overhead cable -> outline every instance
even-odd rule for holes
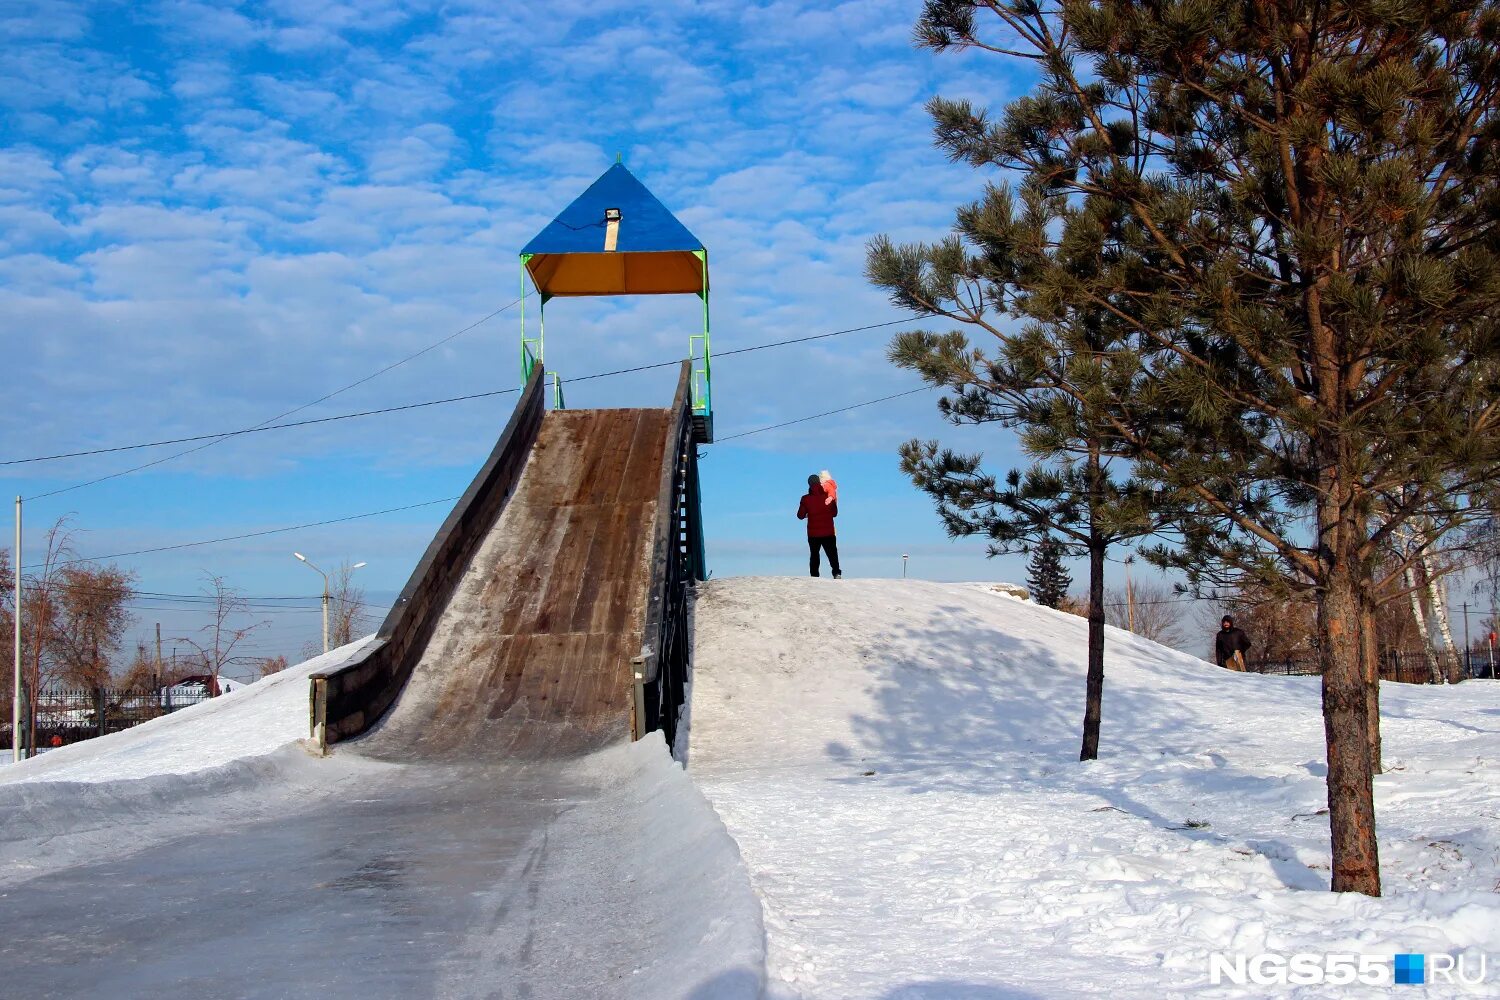
[[[181,543],[92,557],[63,560],[52,565],[59,567],[79,563],[98,562],[128,557],[203,546],[260,537],[357,520],[457,501],[460,497],[454,496],[375,511],[307,523],[197,541]],[[35,569],[38,563],[24,568]]]
[[[237,535],[84,558],[69,559],[53,564],[59,566],[78,563],[95,562],[253,538],[349,521],[456,501],[459,497],[448,497],[410,505],[327,520]],[[930,390],[934,386],[925,386],[780,423],[718,438],[719,442],[740,438],[857,409]],[[36,564],[25,568],[36,569]]]
[[[918,388],[854,404],[836,409],[750,430],[716,438],[714,443],[720,443],[777,429],[869,406],[937,388],[933,386],[923,386]]]
[[[295,414],[357,387],[422,356],[446,344],[514,307],[522,300],[518,298],[467,326],[362,378],[334,390],[314,400],[268,418],[255,426],[262,427]],[[36,495],[27,499],[36,500],[59,495],[145,470],[211,447],[225,438],[216,438],[191,448],[126,469]]]
[[[214,443],[231,438],[272,431],[291,429],[474,400],[519,392],[519,386],[433,400],[284,423],[263,423],[252,427],[137,443],[0,461],[0,466],[11,466],[108,454],[203,441]],[[713,355],[719,358],[801,343],[909,322],[911,317],[726,351]],[[568,378],[569,383],[593,380],[681,365],[682,359],[667,361]],[[38,499],[66,491],[59,490],[29,498]],[[294,413],[323,400],[319,399],[287,413]],[[87,484],[78,484],[65,489],[75,489]],[[351,387],[376,376],[372,375]],[[322,398],[331,398],[336,392]]]

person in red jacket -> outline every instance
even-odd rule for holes
[[[834,520],[838,514],[837,501],[830,502],[818,475],[814,474],[808,477],[808,493],[802,497],[797,515],[799,519],[807,520],[807,532],[810,555],[809,568],[811,577],[820,577],[820,549],[826,552],[834,579],[841,579],[841,573],[836,542]]]

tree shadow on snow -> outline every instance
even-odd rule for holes
[[[1192,712],[1171,713],[1163,695],[1111,682],[1106,668],[1100,762],[1085,764],[1078,761],[1084,702],[1084,648],[1071,622],[1036,638],[1000,631],[970,610],[943,606],[925,620],[903,623],[868,642],[858,655],[869,665],[873,698],[880,711],[852,719],[857,748],[831,741],[826,748],[830,759],[875,770],[842,781],[878,780],[920,794],[938,790],[984,795],[1039,783],[1104,801],[1095,811],[1115,808],[1189,840],[1229,844],[1227,837],[1191,822],[1192,817],[1163,815],[1131,791],[1165,779],[1199,785],[1204,804],[1252,796],[1276,797],[1285,793],[1285,779],[1235,767],[1224,755],[1208,752],[1209,738]],[[1238,845],[1262,855],[1288,888],[1326,888],[1326,879],[1295,860],[1296,852],[1289,844],[1264,839]],[[1225,683],[1215,669],[1206,667],[1201,678],[1174,669],[1171,682],[1177,691]],[[1059,645],[1077,648],[1078,663],[1061,672],[1055,668]],[[1050,622],[1039,617],[1038,630],[1049,630]],[[1106,639],[1106,657],[1117,640]]]

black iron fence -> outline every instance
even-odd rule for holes
[[[69,744],[123,730],[208,699],[208,692],[202,688],[177,686],[158,690],[103,688],[88,689],[44,688],[35,697],[36,747],[46,749]],[[9,720],[0,729],[0,745],[7,749],[12,747]]]
[[[1429,684],[1432,678],[1428,656],[1437,657],[1440,672],[1444,661],[1439,653],[1426,654],[1420,649],[1389,649],[1381,652],[1380,675],[1382,680],[1415,684]],[[1294,656],[1268,659],[1251,657],[1248,664],[1249,672],[1280,675],[1317,675],[1321,673],[1315,652],[1308,652]],[[1460,651],[1461,669],[1465,679],[1496,679],[1500,661],[1500,651],[1485,645],[1476,645]]]

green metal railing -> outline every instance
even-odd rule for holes
[[[696,334],[690,336],[690,360],[692,367],[692,408],[695,415],[703,415],[712,412],[711,397],[711,379],[708,334]]]
[[[533,338],[528,338],[526,328],[527,276],[526,262],[530,259],[528,255],[522,255],[520,271],[520,305],[522,386],[526,385],[536,364],[544,359],[545,318],[545,298],[540,299],[538,310],[538,335]]]
[[[692,365],[692,380],[691,384],[692,410],[695,415],[707,416],[712,413],[711,382],[710,313],[707,250],[694,252],[701,262],[703,283],[700,295],[702,302],[702,333],[690,336],[690,358]],[[701,356],[698,350],[701,342]]]

